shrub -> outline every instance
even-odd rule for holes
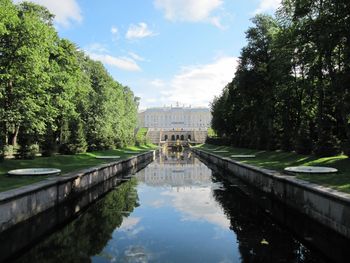
[[[3,150],[4,157],[11,156],[13,156],[15,152],[14,146],[10,145],[4,145]]]
[[[87,148],[87,143],[86,141],[82,123],[80,119],[74,119],[76,120],[72,120],[69,124],[69,130],[70,130],[69,134],[65,140],[60,146],[58,151],[62,154],[74,154],[79,153],[86,152]]]
[[[309,130],[306,125],[305,125],[301,127],[296,138],[295,145],[295,150],[298,154],[302,154],[307,155],[311,154],[313,149],[313,143]]]
[[[206,143],[220,146],[229,145],[230,145],[230,141],[231,142],[229,138],[225,137],[207,137],[206,142]]]
[[[296,140],[295,149],[295,151],[299,154],[301,154],[308,155],[312,153],[313,145],[313,143],[310,137],[308,136],[303,136],[299,135]]]
[[[31,134],[27,133],[20,133],[18,139],[19,145],[18,158],[23,159],[34,159],[35,157],[35,152],[33,155],[33,151],[35,149],[30,146],[33,144],[32,139],[33,138]]]
[[[148,130],[147,128],[139,128],[135,136],[135,145],[138,146],[145,144],[147,144],[148,140],[147,139],[147,135],[146,137]]]
[[[39,146],[36,144],[32,144],[30,145],[21,145],[21,147],[19,149],[19,153],[18,157],[21,159],[34,159],[39,152]]]
[[[59,150],[60,153],[63,154],[73,155],[77,153],[85,152],[84,147],[83,149],[78,146],[80,145],[69,143],[64,144],[60,145]]]
[[[52,156],[56,151],[57,153],[57,144],[55,140],[54,134],[52,133],[47,133],[44,139],[44,140],[41,145],[42,151],[42,156],[46,156],[47,157]]]
[[[28,155],[27,153],[28,158],[32,159],[36,158],[35,157],[39,152],[39,145],[37,144],[33,144],[29,146],[28,151]]]
[[[2,161],[3,160],[5,155],[4,152],[4,148],[1,144],[0,146],[0,161]]]
[[[340,153],[339,141],[335,136],[323,134],[319,139],[315,147],[314,151],[315,155],[320,157],[333,156]]]
[[[349,157],[350,157],[350,140],[348,139],[349,140],[345,140],[342,145],[342,147],[343,153]]]

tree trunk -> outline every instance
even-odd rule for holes
[[[20,125],[16,126],[11,140],[11,145],[16,146],[17,146],[17,141],[19,130],[19,126]]]

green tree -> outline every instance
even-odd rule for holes
[[[212,106],[213,120],[213,126],[220,135],[229,135],[233,144],[241,146],[267,149],[276,147],[286,150],[295,150],[301,153],[314,153],[321,156],[339,154],[341,144],[345,153],[349,153],[350,149],[350,93],[349,83],[350,55],[349,22],[350,2],[345,0],[334,1],[328,0],[284,0],[276,15],[276,19],[263,15],[256,16],[253,20],[254,25],[246,31],[247,45],[242,49],[239,66],[233,81],[229,83],[220,97],[215,99]]]
[[[93,61],[68,40],[59,38],[53,26],[53,15],[44,7],[27,2],[15,5],[9,0],[0,0],[0,129],[0,158],[3,158],[5,146],[16,146],[18,140],[21,145],[21,156],[25,157],[24,151],[31,151],[39,144],[42,148],[43,155],[49,156],[60,148],[60,152],[71,153],[83,152],[87,149],[107,149],[134,143],[134,130],[136,126],[136,121],[138,102],[130,88],[125,87],[113,79],[100,62]]]
[[[45,8],[37,5],[26,2],[16,6],[17,15],[16,22],[7,27],[7,32],[2,35],[0,44],[1,60],[1,73],[0,77],[1,81],[2,126],[5,134],[5,144],[9,144],[16,145],[18,136],[20,129],[25,129],[24,133],[39,134],[45,132],[45,125],[47,117],[46,113],[50,112],[50,105],[47,91],[48,89],[49,77],[47,73],[49,66],[49,58],[51,50],[57,37],[56,33],[52,25],[52,17]],[[11,14],[16,13],[11,8]]]

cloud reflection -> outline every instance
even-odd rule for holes
[[[222,209],[217,203],[214,198],[212,192],[212,187],[218,187],[214,184],[209,187],[173,188],[166,191],[162,192],[162,195],[168,196],[172,197],[172,201],[173,205],[176,209],[182,213],[182,220],[199,221],[205,221],[216,225],[224,229],[228,229],[230,225],[230,221],[226,217]]]
[[[123,221],[120,227],[119,226],[119,230],[123,231],[127,231],[131,230],[140,222],[141,218],[137,217],[130,217],[132,216],[123,218]]]

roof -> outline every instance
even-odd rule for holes
[[[199,112],[210,112],[209,108],[203,107],[152,107],[139,112],[139,113],[154,112],[171,112],[182,111]]]

